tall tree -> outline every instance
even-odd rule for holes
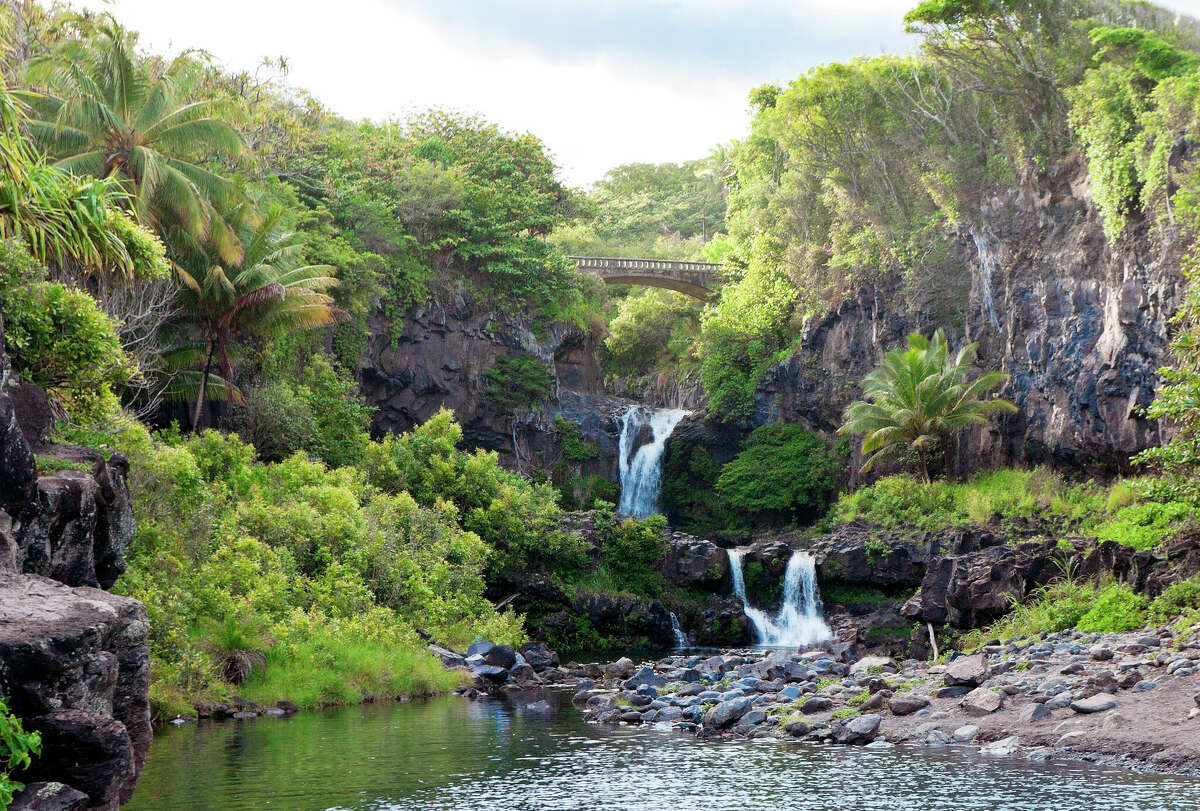
[[[337,284],[334,267],[304,263],[303,245],[296,234],[288,229],[283,209],[275,208],[260,216],[241,209],[232,219],[244,250],[239,262],[224,264],[212,249],[190,249],[178,272],[185,283],[181,293],[184,316],[195,328],[203,345],[203,363],[193,414],[193,428],[198,428],[214,362],[220,366],[226,396],[231,402],[234,395],[231,350],[233,346],[253,336],[268,336],[292,329],[304,329],[332,324],[338,312],[326,291]]]
[[[866,471],[879,459],[908,447],[917,454],[923,478],[929,482],[929,456],[938,441],[975,423],[985,422],[995,412],[1017,410],[1010,402],[999,398],[983,399],[984,394],[1007,380],[1007,375],[1000,372],[986,372],[970,383],[967,378],[978,345],[972,342],[951,357],[944,333],[939,329],[931,340],[918,333],[909,335],[907,349],[894,349],[888,352],[881,364],[864,378],[862,386],[866,400],[853,402],[846,408],[845,421],[839,433],[865,433],[861,451],[868,455],[862,470]]]
[[[175,225],[216,244],[224,261],[235,261],[240,251],[236,237],[213,207],[232,203],[238,194],[235,184],[204,166],[205,160],[218,155],[235,156],[245,151],[241,135],[224,119],[220,102],[190,99],[195,70],[194,59],[183,55],[165,67],[139,59],[133,49],[133,37],[109,17],[88,41],[66,40],[52,56],[32,61],[28,70],[30,83],[41,92],[32,99],[30,129],[58,167],[79,175],[115,179],[128,194],[137,220],[164,233]]]

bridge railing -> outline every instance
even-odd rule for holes
[[[694,271],[706,273],[716,273],[722,266],[718,263],[674,260],[646,259],[628,257],[592,257],[571,256],[567,258],[577,262],[577,267],[581,270],[606,271],[656,271],[665,272]]]

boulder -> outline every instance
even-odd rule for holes
[[[551,668],[557,667],[561,664],[558,654],[550,648],[545,642],[537,641],[523,643],[519,652],[532,667],[539,674]]]
[[[824,712],[833,708],[834,704],[832,700],[827,697],[821,696],[814,696],[803,703],[799,709],[805,714],[814,714]]]
[[[1038,703],[1030,703],[1021,708],[1019,715],[1019,720],[1023,723],[1036,723],[1047,719],[1052,716],[1051,710],[1044,704]]]
[[[980,749],[980,754],[991,756],[1012,756],[1020,749],[1021,741],[1018,736],[1011,736],[983,745]]]
[[[729,727],[737,721],[751,709],[753,701],[750,697],[740,697],[724,701],[711,708],[705,715],[703,721],[704,727],[719,730]]]
[[[905,716],[910,715],[930,705],[930,701],[927,697],[909,693],[895,696],[888,700],[889,708],[893,715],[900,716]]]
[[[639,669],[634,675],[624,682],[622,686],[626,689],[633,690],[641,686],[660,687],[664,687],[667,683],[665,679],[655,674],[653,668],[646,666]]]
[[[88,808],[89,796],[83,792],[59,782],[36,782],[28,785],[16,795],[12,804],[8,807],[9,811],[84,811]]]
[[[951,687],[956,686],[976,687],[988,678],[990,671],[987,655],[982,652],[959,657],[948,664],[944,674],[944,684]]]
[[[851,665],[849,671],[851,675],[856,675],[865,674],[871,672],[897,672],[898,668],[894,659],[890,657],[882,656],[867,656],[859,659]]]
[[[863,745],[870,743],[877,736],[882,717],[877,714],[866,714],[851,718],[841,723],[835,727],[833,735],[835,741],[840,744]]]
[[[1000,709],[1003,705],[1003,693],[983,687],[978,687],[962,699],[962,709],[967,715],[978,716],[987,715]]]
[[[517,663],[517,654],[513,647],[508,645],[495,645],[483,654],[485,664],[507,670],[512,669]]]
[[[484,640],[479,640],[472,643],[468,648],[466,653],[466,657],[470,657],[478,655],[483,656],[487,654],[491,649],[495,647],[495,643]]]
[[[635,671],[635,666],[632,660],[627,657],[622,658],[605,666],[604,671],[605,676],[612,678],[625,679],[632,677]]]
[[[1112,694],[1104,693],[1100,693],[1093,696],[1077,700],[1071,702],[1070,708],[1076,712],[1082,714],[1090,714],[1102,712],[1115,708],[1117,704],[1116,698]]]

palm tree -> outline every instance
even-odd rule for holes
[[[204,355],[193,415],[193,429],[199,429],[201,410],[208,393],[215,359],[221,370],[221,386],[231,406],[235,395],[230,347],[252,336],[267,336],[287,330],[324,326],[333,322],[338,313],[325,291],[338,284],[332,266],[301,264],[304,250],[296,234],[286,228],[283,208],[274,208],[259,216],[247,203],[230,217],[244,250],[239,262],[222,264],[218,256],[200,246],[192,247],[178,269],[184,285],[180,292],[184,314],[197,330]]]
[[[137,220],[164,233],[174,225],[216,244],[226,262],[236,260],[239,248],[235,237],[215,211],[214,204],[229,204],[238,194],[232,181],[202,167],[203,160],[219,155],[238,156],[245,148],[241,136],[221,117],[222,105],[214,100],[189,100],[196,69],[194,60],[182,56],[160,72],[134,55],[130,35],[109,17],[87,44],[70,40],[53,56],[35,61],[28,69],[30,83],[41,92],[33,98],[30,131],[51,157],[55,166],[83,176],[116,179],[129,196]]]
[[[931,340],[916,332],[908,336],[908,349],[893,349],[886,354],[882,363],[865,377],[861,384],[866,400],[853,402],[846,408],[840,433],[865,433],[861,451],[868,456],[861,470],[866,471],[879,459],[908,447],[917,453],[924,481],[929,482],[928,456],[939,440],[972,424],[985,422],[995,412],[1017,410],[1012,403],[999,398],[983,399],[985,393],[1006,381],[1008,376],[1001,372],[986,372],[972,382],[967,381],[969,368],[975,357],[978,345],[971,342],[951,358],[944,333],[939,329]]]

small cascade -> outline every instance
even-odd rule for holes
[[[621,490],[618,514],[641,518],[657,513],[661,486],[661,465],[666,443],[677,424],[691,412],[679,409],[650,410],[639,406],[633,406],[626,411],[622,418],[619,446],[619,467]],[[653,439],[634,450],[634,444],[641,430],[648,425]]]
[[[751,605],[746,595],[742,563],[745,549],[729,549],[728,553],[734,593],[743,602],[744,612],[754,627],[759,645],[778,647],[802,647],[824,641],[833,637],[832,631],[821,615],[821,607],[815,572],[815,564],[811,555],[801,550],[794,551],[785,570],[783,589],[783,605],[775,617]]]
[[[673,612],[669,612],[672,629],[674,636],[676,649],[682,649],[688,647],[689,643],[688,639],[679,622],[677,615]]]

